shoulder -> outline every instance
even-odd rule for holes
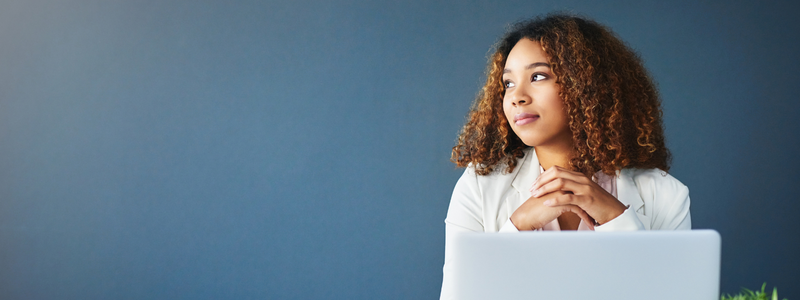
[[[456,184],[451,199],[446,220],[446,224],[473,231],[497,231],[508,218],[506,211],[509,199],[513,202],[517,200],[511,196],[518,194],[513,182],[524,168],[524,158],[512,172],[505,172],[505,167],[498,167],[492,173],[485,175],[478,175],[472,165],[468,166]]]
[[[650,224],[650,229],[691,229],[690,207],[691,201],[689,195],[689,189],[680,181],[666,172],[658,169],[625,169],[621,171],[620,177],[628,176],[628,178],[636,187],[638,193],[641,198],[643,206],[636,212],[643,215],[639,217]],[[636,193],[632,191],[628,194]]]
[[[504,163],[499,163],[496,165],[492,166],[492,170],[489,174],[483,175],[477,175],[479,177],[488,178],[489,179],[507,177],[514,177],[521,167],[526,164],[533,160],[538,165],[538,159],[537,161],[535,151],[532,146],[522,150],[522,156],[516,159],[516,166],[509,173],[508,168],[508,164]],[[476,176],[476,167],[474,163],[469,163],[465,171]]]
[[[639,189],[648,188],[655,190],[665,191],[666,190],[688,190],[688,188],[680,181],[665,171],[658,169],[642,169],[630,168],[621,170],[621,176],[627,176],[631,178]]]
[[[510,172],[506,172],[507,167],[504,165],[498,165],[490,174],[484,175],[477,175],[474,165],[470,164],[466,169],[456,185],[456,190],[470,190],[473,194],[486,195],[491,195],[494,199],[496,195],[504,193],[512,187],[512,183],[517,179],[523,169],[528,168],[527,164],[532,164],[532,158],[536,155],[530,150],[526,150],[524,157],[518,159],[517,166]]]
[[[687,186],[665,171],[658,169],[623,169],[620,175],[621,179],[627,177],[635,186],[642,200],[645,207],[648,211],[651,209],[661,210],[676,206],[688,206],[689,202],[689,190]],[[649,213],[654,213],[654,210]]]
[[[484,175],[478,175],[475,170],[474,166],[470,165],[466,169],[459,180],[458,185],[465,185],[463,184],[473,185],[481,190],[484,190],[488,188],[510,185],[513,180],[514,179],[519,168],[517,167],[513,172],[505,172],[506,166],[504,165],[496,167],[490,174]]]

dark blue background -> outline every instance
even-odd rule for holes
[[[799,299],[800,189],[798,76],[800,44],[799,6],[791,2],[721,1],[514,1],[494,3],[475,1],[381,3],[308,1],[56,1],[0,0],[0,299],[437,299],[443,259],[444,219],[453,184],[461,173],[447,159],[481,81],[488,51],[509,22],[558,9],[586,14],[611,27],[640,54],[661,89],[668,143],[675,157],[671,173],[691,188],[693,227],[718,229],[723,238],[722,293],[735,293],[742,287],[778,286],[782,298]]]

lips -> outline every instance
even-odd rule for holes
[[[516,115],[515,114],[514,121],[517,126],[528,124],[535,121],[539,119],[539,115],[532,114],[528,113],[520,113]]]

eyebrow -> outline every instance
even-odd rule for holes
[[[551,67],[550,66],[548,63],[542,62],[538,62],[527,65],[525,68],[527,70],[537,67],[543,66],[547,67]],[[512,71],[509,69],[504,69],[503,74],[509,73]]]

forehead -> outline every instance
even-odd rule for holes
[[[528,39],[521,39],[511,50],[506,60],[505,68],[513,71],[517,69],[523,68],[528,65],[539,62],[543,63],[547,63],[548,61],[546,54],[541,46],[539,42]]]

